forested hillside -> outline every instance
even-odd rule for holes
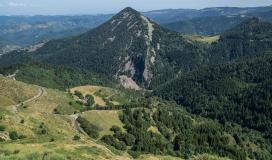
[[[162,103],[159,108],[149,108],[125,109],[120,117],[128,133],[124,133],[117,127],[113,127],[114,135],[112,136],[107,135],[102,138],[104,142],[117,147],[118,143],[123,144],[124,148],[122,149],[126,149],[126,145],[131,147],[129,151],[130,154],[135,157],[143,153],[164,154],[181,157],[187,159],[196,154],[209,153],[213,155],[218,155],[221,157],[226,157],[237,160],[244,160],[248,158],[255,159],[271,159],[271,141],[264,138],[260,132],[256,132],[252,130],[244,129],[240,128],[240,126],[227,123],[222,125],[217,122],[191,115],[184,111],[168,104],[166,105]],[[256,146],[253,150],[252,146]]]
[[[111,79],[108,77],[85,71],[83,71],[73,68],[69,67],[57,66],[53,66],[48,64],[30,63],[28,64],[22,64],[8,67],[0,68],[0,73],[6,75],[17,72],[16,75],[16,79],[27,83],[34,84],[45,87],[58,89],[63,90],[77,86],[86,85],[88,84],[106,86],[117,86],[117,82],[113,79],[109,80]]]
[[[263,21],[258,18],[252,18],[229,30],[220,35],[219,41],[211,46],[209,51],[210,55],[210,59],[213,63],[224,62],[239,58],[245,56],[253,56],[259,54],[261,54],[267,50],[271,50],[272,46],[272,24],[268,22]]]
[[[178,31],[176,32],[191,34],[208,35],[212,35],[221,34],[221,33],[234,27],[239,24],[245,20],[250,18],[249,16],[245,16],[239,15],[238,16],[234,15],[235,16],[223,16],[205,17],[201,17],[193,18],[188,20],[180,21],[164,24],[162,25],[165,27],[171,30]]]
[[[185,75],[183,75],[161,86],[154,91],[154,94],[168,100],[174,100],[179,104],[185,107],[189,112],[206,117],[219,120],[223,124],[229,121],[241,124],[242,126],[258,130],[265,133],[267,138],[271,140],[272,129],[271,100],[271,83],[272,76],[271,72],[272,64],[272,58],[271,54],[255,57],[257,58],[249,59],[245,58],[240,60],[225,64],[206,67]]]

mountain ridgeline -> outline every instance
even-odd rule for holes
[[[188,34],[209,35],[221,34],[222,33],[234,27],[244,21],[252,18],[257,17],[265,21],[272,22],[272,15],[271,17],[272,8],[269,9],[269,8],[261,10],[250,11],[245,9],[246,10],[241,10],[237,9],[236,12],[229,12],[227,11],[232,9],[225,8],[224,8],[216,10],[215,8],[210,14],[205,15],[205,14],[197,16],[194,16],[188,19],[189,18],[181,19],[176,21],[160,24],[167,28],[181,33]],[[212,8],[210,8],[203,13],[208,12],[212,10]]]
[[[244,57],[248,57],[262,54],[266,51],[272,49],[272,23],[262,21],[258,18],[252,18],[245,21],[231,29],[221,34],[219,39],[210,44],[191,39],[176,32],[170,31],[158,25],[138,12],[131,8],[126,8],[102,25],[81,35],[57,40],[52,40],[44,44],[31,47],[36,49],[19,50],[2,56],[0,60],[0,66],[6,66],[15,65],[19,63],[30,63],[34,62],[43,63],[54,66],[58,66],[69,67],[86,72],[92,73],[110,79],[119,81],[124,87],[138,90],[143,89],[153,89],[173,78],[177,75],[186,73],[199,68],[204,65],[223,63]]]
[[[157,10],[144,13],[146,16],[154,20],[160,24],[167,24],[176,22],[185,21],[192,19],[203,17],[203,18],[210,17],[216,17],[233,16],[244,15],[248,15],[252,17],[257,16],[263,17],[268,20],[270,19],[271,15],[269,15],[269,11],[271,13],[272,8],[271,6],[268,6],[264,7],[241,7],[243,8],[235,7],[215,7],[200,9],[199,10],[195,9],[175,9]]]
[[[81,33],[85,32],[92,28],[96,27],[104,22],[109,19],[113,15],[85,15],[63,16],[46,16],[38,15],[36,16],[0,16],[0,39],[4,39],[9,42],[20,46],[25,47],[46,40],[54,39],[59,38],[63,38],[69,36],[77,35]]]
[[[189,70],[198,66],[201,62],[201,58],[204,53],[203,47],[197,42],[190,41],[184,38],[181,34],[164,29],[158,25],[131,8],[126,8],[104,24],[86,33],[74,37],[50,41],[30,54],[23,51],[14,52],[1,58],[1,65],[7,65],[32,61],[43,63],[73,67],[108,76],[110,78],[120,79],[124,87],[136,89],[152,87],[152,80],[156,80],[161,75],[169,74],[173,75],[181,69],[185,70]]]
[[[114,14],[99,14],[97,15],[79,15],[67,16],[63,15],[55,16],[0,16],[0,39],[3,39],[14,45],[24,47],[47,40],[57,39],[80,34],[98,26],[110,19]],[[142,12],[142,14],[159,24],[176,31],[184,33],[206,35],[219,34],[231,28],[247,18],[255,17],[259,17],[270,22],[272,19],[271,13],[272,9],[271,5],[266,7],[248,7],[244,8],[232,7],[218,7],[199,9],[200,10],[192,9],[183,9],[161,10]]]
[[[202,17],[198,17],[187,20],[182,21],[178,21],[165,24],[161,24],[165,27],[171,30],[186,34],[190,34],[209,35],[214,35],[219,34],[234,27],[244,21],[248,19],[253,18],[252,17],[244,15],[235,15],[231,16],[222,16]]]

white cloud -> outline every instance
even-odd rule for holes
[[[13,7],[25,7],[28,5],[24,3],[10,2],[9,1],[8,6]]]

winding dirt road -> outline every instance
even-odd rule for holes
[[[73,128],[74,128],[77,133],[80,133],[85,135],[88,136],[88,134],[81,128],[79,123],[77,121],[78,116],[79,118],[79,114],[73,114],[75,115],[70,115],[71,120],[71,124]]]
[[[42,96],[43,96],[44,92],[44,89],[41,87],[39,87],[38,92],[39,93],[35,96],[21,103],[15,105],[9,106],[6,108],[11,109],[12,113],[17,113],[18,112],[18,108],[27,103],[29,103],[38,99]]]

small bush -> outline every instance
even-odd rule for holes
[[[13,154],[17,154],[21,151],[20,150],[16,150],[18,149],[14,150]]]
[[[128,153],[135,159],[140,158],[138,157],[142,154],[140,152],[129,150]]]
[[[119,150],[125,150],[127,149],[125,143],[121,141],[120,141],[111,135],[106,135],[102,137],[101,140],[105,143],[114,147]]]
[[[47,132],[47,130],[45,124],[42,122],[38,128],[37,130],[37,134],[46,134]]]
[[[20,135],[19,134],[18,139],[23,139],[27,137],[24,135]]]
[[[126,144],[128,146],[132,146],[135,142],[136,139],[132,134],[126,133],[117,132],[114,134],[114,138],[115,137]]]
[[[83,105],[83,102],[78,100],[75,102],[80,105]]]
[[[61,114],[61,113],[56,107],[53,112],[55,113],[53,114]]]
[[[95,139],[97,139],[99,137],[99,133],[98,133],[100,129],[96,126],[90,123],[90,122],[83,118],[79,116],[77,119],[77,120],[80,124],[81,128],[91,137]]]
[[[85,97],[87,100],[86,106],[90,106],[88,107],[93,106],[94,102],[95,104],[94,97],[91,95],[86,95]]]
[[[0,131],[5,131],[6,127],[4,125],[0,125]]]
[[[121,128],[118,126],[114,125],[109,129],[115,133],[117,132],[121,132]]]
[[[21,124],[25,124],[23,123],[25,122],[23,118],[20,122]]]
[[[82,93],[78,91],[75,91],[74,94],[75,95],[79,98],[82,99],[84,99],[84,97]]]
[[[76,141],[80,140],[80,136],[79,135],[75,135],[73,138],[74,141]]]
[[[11,140],[17,140],[19,137],[17,132],[15,131],[11,131],[10,133],[9,131],[9,136]]]

